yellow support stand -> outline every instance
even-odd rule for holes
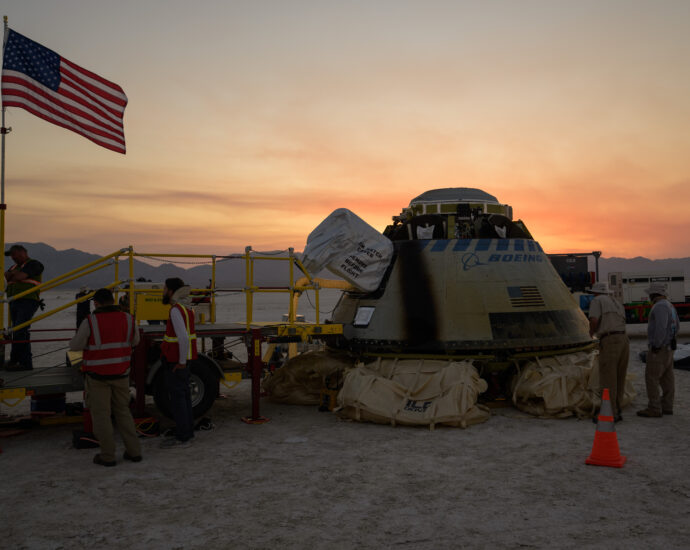
[[[27,396],[25,388],[10,388],[6,389],[0,389],[0,402],[9,407],[13,407],[17,405]],[[16,399],[16,402],[12,403],[7,402],[7,399]]]
[[[230,389],[236,387],[242,380],[242,372],[226,372],[223,377],[220,381],[222,385]]]

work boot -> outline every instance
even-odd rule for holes
[[[105,466],[108,467],[112,467],[116,465],[116,461],[107,461],[103,460],[100,454],[96,454],[93,459],[93,463],[99,465]]]
[[[636,412],[639,417],[658,418],[662,417],[662,411],[657,411],[647,408]]]
[[[166,439],[159,444],[160,449],[184,448],[190,447],[193,444],[191,439],[184,441],[182,441],[176,438],[169,438],[171,439]]]
[[[134,455],[136,456],[130,455],[126,450],[123,455],[123,459],[126,460],[133,462],[139,462],[143,459],[141,455]]]

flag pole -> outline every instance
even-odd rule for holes
[[[5,127],[5,114],[6,108],[3,101],[2,109],[1,136],[0,185],[0,272],[4,276],[0,285],[0,297],[2,300],[0,303],[0,327],[4,333],[5,327],[5,288],[6,286],[4,278],[5,268],[4,252],[5,248],[5,215],[7,207],[5,200],[5,135],[12,130]],[[4,24],[3,43],[3,62],[4,60],[4,50],[8,35],[8,18],[5,14],[3,17]],[[4,365],[4,344],[0,348],[0,365]]]

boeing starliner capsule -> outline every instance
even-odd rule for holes
[[[331,345],[361,354],[402,357],[468,357],[478,360],[491,370],[502,370],[524,357],[567,354],[592,347],[587,319],[553,267],[539,243],[535,241],[521,220],[513,221],[512,208],[484,191],[471,188],[447,188],[428,191],[413,199],[383,232],[394,244],[392,259],[377,289],[371,292],[345,291],[334,311],[331,321],[344,325],[343,336]]]

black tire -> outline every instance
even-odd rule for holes
[[[190,387],[194,419],[204,415],[212,406],[219,393],[219,375],[218,370],[207,358],[199,357],[196,361],[190,362]],[[156,375],[153,385],[153,395],[156,406],[163,415],[172,418],[169,396],[165,380],[164,372],[160,370]]]

